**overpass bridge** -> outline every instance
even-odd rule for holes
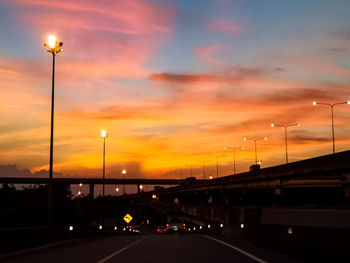
[[[88,184],[90,187],[89,194],[94,194],[94,185],[103,185],[101,184],[110,185],[137,185],[138,192],[140,190],[139,187],[141,185],[181,185],[186,181],[182,179],[149,179],[143,178],[133,179],[111,178],[104,178],[106,179],[98,178],[76,178],[61,177],[57,178],[53,178],[52,181],[55,184],[67,184],[71,185],[83,183],[81,184]],[[48,178],[43,178],[21,177],[0,177],[0,184],[48,184],[49,180]],[[208,180],[197,180],[204,182]]]
[[[300,161],[257,170],[218,178],[204,181],[200,180],[190,183],[164,189],[158,190],[156,194],[164,196],[178,194],[186,192],[205,192],[218,190],[222,192],[233,190],[244,192],[244,191],[264,189],[266,190],[270,189],[277,195],[281,195],[283,191],[289,189],[334,188],[343,189],[345,197],[350,197],[350,151],[345,151],[339,153],[317,157]]]

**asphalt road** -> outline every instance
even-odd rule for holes
[[[87,263],[91,262],[96,263],[110,263],[114,262],[123,263],[146,262],[158,263],[173,263],[178,262],[185,263],[202,262],[218,263],[233,262],[261,262],[297,262],[297,261],[276,253],[232,243],[228,243],[216,237],[201,235],[149,235],[127,236],[119,236],[111,237],[71,244],[59,247],[55,247],[33,253],[29,253],[11,258],[6,260],[0,260],[3,262],[34,262],[38,263],[43,262],[57,263],[82,262]]]

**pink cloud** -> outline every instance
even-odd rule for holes
[[[221,45],[213,45],[209,46],[198,46],[194,48],[194,51],[197,56],[202,60],[210,64],[219,65],[224,65],[225,63],[215,58],[215,54],[223,48]]]
[[[209,21],[208,25],[209,29],[215,32],[225,33],[230,34],[237,34],[241,33],[245,31],[245,28],[241,26],[238,25],[232,21],[228,19],[220,18],[216,19],[214,19],[210,21]]]
[[[170,22],[173,18],[174,10],[171,6],[158,6],[148,1],[137,0],[135,1],[122,0],[104,2],[106,1],[80,1],[64,0],[58,1],[54,0],[50,1],[38,0],[16,0],[12,1],[8,1],[8,4],[31,7],[35,8],[31,14],[36,13],[36,17],[33,21],[37,21],[39,25],[48,26],[52,24],[63,27],[74,27],[78,29],[89,30],[96,30],[116,32],[139,35],[146,34],[163,33],[168,33],[171,31]],[[39,19],[46,14],[50,14],[50,20],[45,20]],[[57,19],[58,14],[64,14],[63,19]],[[50,21],[50,23],[43,23],[43,21]]]

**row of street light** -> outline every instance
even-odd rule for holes
[[[350,104],[350,101],[344,102],[332,103],[334,104],[328,103],[318,102],[314,101],[313,104],[314,106],[318,105],[322,105],[329,106],[331,110],[331,118],[332,140],[332,145],[333,155],[335,152],[335,146],[334,123],[334,106],[339,105]],[[300,124],[299,123],[288,125],[284,125],[271,123],[271,127],[277,127],[284,128],[285,152],[285,159],[286,165],[288,162],[288,140],[287,129],[290,127],[300,126]],[[257,165],[261,164],[261,161],[258,161],[257,152],[257,141],[265,140],[266,142],[267,138],[268,137],[258,138],[248,138],[246,137],[242,140],[247,141],[254,141],[255,163]],[[236,174],[236,151],[239,150],[244,150],[244,147],[227,147],[225,146],[224,150],[232,151],[233,153],[233,173]],[[215,156],[216,158],[216,168],[217,178],[219,177],[218,172],[218,157],[223,156],[221,155],[209,155],[211,156]],[[204,160],[203,163],[203,179],[205,179],[204,172]],[[191,178],[192,176],[192,164],[191,167]]]

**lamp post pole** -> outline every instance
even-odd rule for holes
[[[106,140],[105,139],[107,138],[103,137],[103,199],[105,195],[105,142]]]
[[[216,160],[216,178],[220,177],[219,176],[219,168],[218,161],[219,157],[223,157],[226,155],[220,154],[222,155],[218,154],[211,154],[209,155],[210,157],[215,156]]]
[[[267,137],[263,137],[265,138],[251,138],[253,139],[246,138],[242,139],[245,141],[250,140],[254,141],[255,157],[255,162],[256,166],[258,164],[257,155],[257,141],[263,140],[267,140]]]
[[[318,105],[322,105],[329,106],[331,109],[331,114],[332,136],[332,145],[333,155],[335,152],[335,143],[334,126],[334,111],[333,109],[335,105],[348,104],[350,104],[350,101],[344,102],[335,103],[331,104],[332,103],[326,103],[318,102],[314,101],[313,104],[314,106]]]
[[[49,225],[53,224],[53,195],[53,185],[52,181],[53,175],[53,142],[54,122],[54,92],[55,72],[55,58],[56,56],[54,52],[52,52],[53,61],[52,74],[52,86],[51,107],[51,116],[50,137],[50,153],[49,168],[49,172],[48,193],[48,217]]]
[[[202,172],[203,179],[205,179],[205,168],[204,161],[203,159]]]
[[[285,133],[284,138],[285,136],[285,151],[286,165],[288,162],[288,149],[287,138],[288,140],[287,133],[287,128],[290,127],[295,126],[299,126],[300,124],[284,125],[275,124],[271,124],[271,127],[280,127],[284,128]]]
[[[232,151],[233,153],[233,170],[235,176],[236,173],[236,151],[239,150],[244,150],[244,147],[238,148],[232,147],[228,147],[226,145],[224,149],[228,151]]]
[[[106,201],[104,200],[105,194],[105,151],[106,137],[108,136],[108,132],[107,134],[106,130],[102,130],[101,132],[101,136],[103,139],[103,163],[102,180],[102,225],[104,225],[105,207],[104,202]]]
[[[53,184],[52,180],[53,176],[53,143],[54,121],[54,95],[55,73],[55,60],[56,54],[62,52],[63,48],[62,49],[63,43],[64,42],[58,42],[56,41],[56,37],[52,35],[48,35],[48,43],[44,43],[44,46],[47,46],[48,48],[47,52],[51,53],[53,58],[52,71],[52,83],[51,106],[51,114],[50,137],[50,151],[49,170],[48,193],[48,225],[52,225],[53,223]]]
[[[124,168],[122,171],[123,179],[124,182],[126,171]],[[125,192],[125,184],[123,181],[123,196]]]

